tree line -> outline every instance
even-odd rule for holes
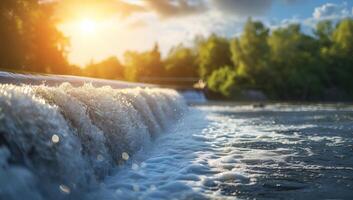
[[[19,70],[52,73],[65,73],[70,70],[68,68],[68,63],[66,59],[66,49],[69,43],[68,39],[63,36],[63,34],[56,29],[56,25],[57,19],[53,19],[54,8],[52,4],[44,4],[40,3],[36,0],[0,0],[0,67],[11,70]]]
[[[210,89],[223,95],[229,97],[235,97],[240,94],[243,89],[257,89],[263,92],[272,99],[305,100],[318,100],[333,97],[343,99],[350,99],[353,95],[353,80],[350,75],[353,75],[353,20],[349,18],[342,20],[336,24],[330,21],[322,21],[317,23],[312,35],[306,34],[302,32],[299,24],[293,24],[270,31],[263,23],[249,19],[245,24],[243,33],[238,37],[229,40],[224,38],[220,38],[216,36],[212,36],[205,42],[206,46],[201,48],[200,53],[201,58],[200,63],[201,75],[207,82]],[[222,59],[223,63],[212,63],[217,60],[212,57],[218,57],[217,53],[226,57]],[[211,56],[208,54],[215,54]]]
[[[68,64],[67,58],[69,42],[55,26],[57,20],[53,16],[55,4],[42,4],[35,0],[1,0],[0,5],[0,69],[48,73],[81,75],[102,78],[159,83],[158,79],[169,77],[190,78],[199,78],[207,82],[207,87],[213,94],[227,98],[241,98],[244,90],[254,90],[263,92],[270,99],[293,100],[320,100],[332,97],[339,99],[353,99],[353,93],[353,29],[353,20],[349,18],[343,19],[336,23],[326,20],[318,22],[312,33],[304,33],[299,24],[291,24],[285,27],[270,29],[261,22],[248,19],[244,26],[243,31],[239,37],[227,38],[213,34],[207,37],[196,36],[192,46],[188,47],[182,44],[172,47],[166,56],[162,57],[157,43],[151,50],[143,52],[131,51],[125,52],[122,63],[115,55],[100,62],[93,62],[82,68]]]

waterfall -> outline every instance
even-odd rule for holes
[[[108,86],[98,87],[88,84],[77,87],[66,82],[58,86],[0,84],[0,199],[65,199],[70,198],[79,199],[82,192],[95,186],[117,166],[121,165],[135,153],[143,148],[185,113],[187,107],[182,97],[175,90],[151,88],[137,88],[115,89]]]

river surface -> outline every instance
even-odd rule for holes
[[[0,84],[0,199],[9,200],[106,200],[205,199],[353,199],[353,105],[317,104],[306,105],[292,104],[269,104],[264,107],[238,104],[210,103],[188,106],[182,96],[174,90],[151,88],[138,88],[116,89],[109,87],[97,87],[91,84],[85,84],[79,87],[66,83],[59,86],[33,85],[18,85]]]
[[[107,177],[100,185],[98,189],[87,194],[87,199],[241,199],[353,199],[353,107],[345,105],[307,105],[273,104],[260,109],[249,105],[227,105],[218,104],[193,106],[170,130],[145,147],[129,159],[128,163],[116,169],[112,176]]]

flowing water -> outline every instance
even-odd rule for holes
[[[157,139],[151,149],[137,155],[125,166],[107,179],[102,186],[106,199],[256,199],[353,199],[353,107],[334,105],[313,105],[309,106],[277,104],[261,108],[254,108],[250,106],[215,106],[207,105],[194,107],[173,130]]]
[[[171,90],[151,89],[135,89],[115,90],[108,87],[98,88],[88,85],[78,88],[65,84],[58,87],[0,85],[0,199],[162,199],[353,199],[353,107],[348,105],[318,105],[271,104],[264,107],[230,104],[187,106],[179,94]]]
[[[159,89],[122,89],[118,90],[107,87],[96,88],[89,84],[81,87],[74,87],[67,83],[57,87],[0,85],[0,199],[82,199],[85,193],[98,187],[107,175],[112,174],[115,168],[126,163],[133,154],[143,150],[156,138],[171,126],[178,121],[187,110],[185,103],[179,94],[173,90]]]

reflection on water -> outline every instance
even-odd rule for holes
[[[93,199],[99,198],[112,199],[205,199],[209,198],[232,199],[236,197],[240,199],[254,198],[259,199],[280,199],[284,198],[295,199],[353,199],[353,107],[330,105],[316,105],[302,106],[277,104],[255,109],[251,106],[212,106],[208,105],[198,106],[168,133],[157,139],[151,146],[135,155],[129,160],[128,164],[116,171],[114,175],[107,178],[101,185],[99,191],[89,192],[87,199]]]

